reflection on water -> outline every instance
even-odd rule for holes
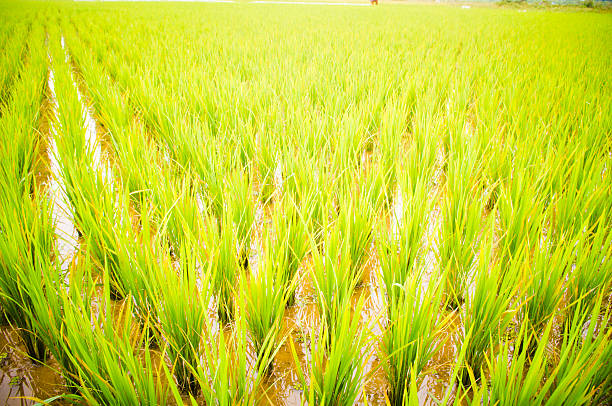
[[[19,334],[16,330],[8,326],[2,326],[0,330],[0,405],[31,405],[36,402],[32,398],[45,399],[62,394],[65,390],[63,377],[57,372],[59,367],[53,359],[48,360],[48,365],[41,365],[33,363],[27,356]],[[57,402],[53,404],[63,404]]]

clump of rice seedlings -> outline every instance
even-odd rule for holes
[[[401,104],[395,101],[390,101],[386,106],[381,118],[380,129],[378,140],[380,152],[379,171],[384,175],[385,193],[387,203],[392,199],[396,181],[396,164],[400,161],[403,149],[403,140],[407,130],[407,122],[406,118],[407,112],[407,106]]]
[[[324,237],[325,229],[326,225],[329,221],[330,209],[330,202],[332,198],[328,189],[327,190],[326,182],[330,181],[329,175],[323,172],[323,168],[319,167],[318,171],[313,176],[313,183],[307,186],[298,199],[299,205],[308,209],[308,216],[306,216],[309,233],[313,236],[318,244],[322,244]]]
[[[256,162],[259,173],[260,186],[259,197],[260,202],[267,203],[272,198],[274,191],[274,175],[277,163],[276,163],[274,139],[269,135],[261,134],[259,149]]]
[[[497,205],[501,230],[500,245],[500,253],[503,266],[509,267],[518,254],[519,249],[526,245],[530,250],[537,245],[540,237],[540,231],[543,220],[542,209],[540,204],[539,179],[532,179],[525,170],[513,175],[501,188],[500,195],[497,201]]]
[[[285,152],[285,155],[292,154],[283,160],[283,169],[286,173],[283,185],[284,196],[291,197],[286,202],[288,205],[291,200],[302,210],[306,210],[303,214],[303,219],[307,226],[309,231],[314,235],[316,240],[320,241],[322,234],[323,224],[328,214],[327,200],[329,199],[329,184],[331,180],[322,157],[311,157],[306,152],[301,149],[295,149],[295,158],[291,152]]]
[[[431,99],[431,93],[424,96],[417,97],[417,102],[414,110],[412,122],[412,130],[409,136],[409,149],[407,159],[407,170],[411,179],[417,179],[428,176],[433,170],[436,158],[437,145],[442,123],[436,112],[435,104]]]
[[[54,251],[55,235],[52,220],[52,211],[44,196],[37,194],[33,201],[26,197],[17,196],[15,192],[7,189],[3,183],[1,188],[0,207],[4,213],[0,222],[0,302],[10,324],[18,328],[28,356],[37,362],[45,362],[47,357],[47,349],[38,331],[36,317],[37,300],[45,297],[46,282],[40,278],[50,265],[50,258]]]
[[[300,195],[311,182],[315,168],[315,159],[310,156],[302,147],[285,146],[281,151],[281,162],[284,175],[283,190],[284,194],[290,196],[295,200]]]
[[[361,278],[361,274],[352,272],[352,265],[350,253],[350,246],[343,237],[347,231],[336,224],[325,228],[330,230],[325,234],[322,246],[319,251],[313,247],[313,257],[312,276],[318,297],[318,308],[322,322],[327,323],[324,331],[328,336],[329,341],[335,335],[338,322],[342,316],[342,312],[348,308],[351,296],[358,282]]]
[[[603,365],[604,369],[610,369],[606,365],[610,360],[603,357],[610,352],[610,339],[612,335],[612,331],[609,327],[610,317],[610,311],[601,312],[601,304],[606,295],[598,294],[595,300],[595,307],[588,303],[584,305],[580,300],[577,306],[577,310],[573,315],[572,320],[564,325],[563,339],[558,356],[559,361],[549,374],[546,384],[548,390],[545,405],[575,405],[592,404],[591,400],[604,385],[599,374]],[[607,379],[609,388],[609,375]]]
[[[158,342],[167,342],[166,351],[180,390],[196,396],[200,390],[195,374],[195,369],[198,363],[200,345],[207,315],[208,298],[206,292],[201,289],[208,289],[209,284],[205,277],[211,273],[198,271],[202,262],[192,242],[186,242],[181,245],[180,260],[180,269],[178,273],[171,268],[157,268],[160,272],[150,276],[156,285],[158,296],[154,298],[155,312],[159,322],[159,334]]]
[[[281,162],[284,176],[283,181],[283,193],[299,204],[304,204],[308,201],[307,206],[312,208],[312,221],[314,229],[322,225],[323,213],[322,196],[325,191],[329,189],[330,177],[327,168],[326,156],[323,154],[312,155],[301,146],[289,147],[284,148]]]
[[[196,369],[196,376],[202,388],[202,394],[205,404],[232,405],[238,404],[249,405],[255,405],[260,399],[255,390],[265,375],[265,369],[271,364],[275,354],[278,350],[278,346],[270,339],[264,340],[264,344],[260,348],[255,363],[249,355],[250,346],[248,334],[247,321],[243,311],[236,314],[235,322],[228,335],[223,329],[214,334],[212,326],[208,322],[204,332],[204,338],[201,344],[201,352],[200,361]],[[238,295],[238,309],[245,309],[247,305],[245,295]],[[196,399],[191,399],[193,405]]]
[[[24,308],[24,319],[30,320],[38,339],[42,341],[50,354],[58,363],[66,382],[67,390],[73,394],[76,390],[76,384],[73,378],[77,376],[73,353],[64,346],[63,336],[66,329],[65,315],[67,306],[78,305],[80,309],[80,316],[85,320],[92,320],[93,309],[91,305],[93,295],[96,285],[90,274],[94,265],[86,251],[79,257],[79,261],[69,268],[69,272],[62,271],[60,261],[56,260],[57,250],[53,249],[50,254],[46,251],[37,253],[36,267],[33,271],[33,277],[35,281],[28,290],[32,305]],[[62,395],[65,399],[70,400],[71,395]]]
[[[612,252],[612,234],[609,229],[609,219],[605,214],[598,221],[590,232],[583,233],[578,238],[575,248],[576,252],[575,261],[575,265],[568,277],[566,294],[570,304],[568,319],[572,320],[572,315],[575,311],[573,304],[582,299],[583,307],[593,303],[599,291],[608,291],[612,285],[612,274],[610,271],[610,252]]]
[[[469,82],[470,78],[466,75],[455,75],[448,80],[447,84],[453,87],[452,92],[449,92],[444,99],[443,113],[444,125],[441,139],[444,151],[447,155],[451,153],[457,153],[462,154],[461,149],[467,145],[474,150],[477,146],[476,142],[465,143],[465,141],[471,137],[471,128],[469,128],[468,113],[469,104],[470,100],[471,86]]]
[[[446,294],[448,298],[448,306],[454,309],[459,308],[464,301],[468,286],[470,269],[475,256],[475,247],[481,227],[481,219],[484,205],[478,194],[479,190],[478,183],[479,170],[473,156],[469,155],[465,157],[451,157],[448,169],[447,190],[447,195],[441,207],[441,225],[438,239],[439,243],[437,254],[441,273],[445,273],[446,283]]]
[[[274,345],[280,345],[279,337],[282,327],[282,320],[286,304],[290,295],[295,289],[297,279],[292,279],[287,283],[282,265],[283,258],[268,244],[259,263],[256,273],[252,274],[248,287],[244,287],[246,296],[245,321],[251,335],[255,352],[258,358],[258,365],[262,360],[273,361],[268,357],[259,358],[262,349],[266,348],[269,341]],[[262,365],[263,371],[269,372],[272,365]],[[269,237],[264,240],[269,241]]]
[[[422,289],[422,278],[418,274],[413,276],[402,284],[396,283],[393,288],[396,292],[388,296],[387,304],[389,323],[383,334],[381,346],[383,365],[389,385],[387,392],[388,400],[391,405],[403,405],[409,400],[410,384],[412,380],[416,380],[422,372],[436,350],[436,337],[437,331],[443,329],[446,323],[440,316],[441,285],[429,284],[427,288]]]
[[[389,194],[386,182],[387,175],[373,168],[365,173],[363,176],[363,180],[360,181],[363,185],[364,190],[368,192],[364,194],[364,197],[368,199],[370,205],[375,212],[377,212],[390,202],[392,198],[392,194]]]
[[[503,185],[511,180],[507,178],[512,175],[514,157],[516,153],[511,146],[502,138],[492,137],[487,153],[490,157],[486,161],[485,172],[487,179],[487,186],[489,189],[489,197],[485,207],[489,210],[492,210],[499,199]]]
[[[529,333],[526,327],[529,323],[522,324],[521,329],[515,343],[508,341],[502,343],[501,348],[491,361],[487,360],[488,369],[490,373],[489,379],[483,375],[480,385],[473,384],[472,405],[517,405],[521,404],[540,405],[545,403],[549,388],[554,379],[554,373],[545,380],[546,375],[549,371],[549,362],[546,352],[546,348],[553,323],[549,320],[545,325],[541,339],[534,347],[531,342],[536,338]],[[463,398],[462,394],[458,394],[457,398]],[[528,348],[534,348],[534,351],[529,351]]]
[[[274,259],[276,266],[280,268],[280,278],[282,279],[284,288],[288,290],[286,303],[289,307],[295,303],[295,292],[296,286],[294,283],[297,277],[297,272],[302,260],[308,251],[310,243],[307,226],[310,208],[302,206],[297,207],[295,202],[289,196],[285,196],[276,203],[272,218],[272,224],[275,234],[272,236],[271,249],[274,253]]]
[[[345,112],[339,125],[339,134],[335,137],[329,140],[332,150],[331,166],[333,173],[337,173],[342,177],[349,176],[357,167],[360,157],[360,153],[363,147],[363,139],[357,135],[365,133],[364,129],[360,127],[360,121],[350,114],[352,111]]]
[[[548,355],[547,346],[553,324],[550,320],[543,331],[542,338],[535,346],[535,351],[527,350],[532,347],[530,340],[534,338],[526,327],[529,323],[522,324],[520,333],[514,345],[509,342],[501,343],[501,350],[489,365],[490,374],[489,383],[484,377],[479,388],[473,387],[475,393],[470,404],[477,405],[515,405],[519,404],[542,405],[576,405],[593,404],[594,397],[602,387],[598,374],[602,365],[607,365],[605,355],[610,353],[610,337],[612,329],[599,330],[600,326],[605,326],[609,320],[609,313],[601,314],[598,306],[591,314],[579,304],[580,311],[567,327],[556,364]],[[603,316],[599,323],[595,320]]]
[[[71,362],[69,379],[74,382],[81,398],[88,404],[96,405],[119,404],[141,404],[158,405],[167,404],[172,394],[177,393],[176,389],[170,389],[174,382],[164,379],[163,368],[164,351],[162,350],[159,363],[153,362],[153,352],[148,348],[140,349],[145,336],[144,331],[133,335],[132,320],[130,314],[130,300],[124,303],[117,320],[113,319],[108,292],[108,279],[105,280],[103,311],[92,321],[83,309],[88,303],[80,301],[64,301],[64,331],[60,336],[62,345]],[[175,395],[173,400],[181,402],[180,396]]]
[[[159,342],[159,331],[158,314],[160,296],[163,292],[158,279],[163,275],[174,273],[173,260],[167,248],[168,240],[166,229],[155,220],[159,216],[157,210],[146,201],[141,208],[141,212],[139,216],[140,228],[137,233],[130,229],[123,233],[118,258],[119,265],[114,274],[108,275],[117,279],[111,281],[111,296],[116,288],[122,297],[128,297],[131,304],[131,309],[136,321],[146,334],[145,338],[147,345],[154,346]]]
[[[563,296],[565,278],[571,265],[573,247],[568,243],[559,246],[555,246],[542,242],[535,250],[531,263],[525,267],[527,274],[523,276],[531,281],[525,288],[524,294],[526,296],[521,309],[522,323],[528,325],[527,332],[530,336],[530,340],[524,340],[532,345],[530,350],[535,350],[539,339],[539,334],[555,314]],[[529,257],[523,256],[523,259],[529,261]]]
[[[371,353],[368,329],[360,324],[358,315],[363,307],[364,299],[362,295],[355,307],[353,314],[348,303],[339,309],[339,317],[335,320],[337,324],[333,327],[329,325],[327,320],[323,320],[318,332],[310,331],[311,346],[310,369],[307,377],[299,366],[296,370],[303,388],[303,400],[309,404],[342,405],[354,404],[361,394],[362,380],[365,376],[364,371],[364,366]],[[295,364],[300,365],[292,340],[290,343]]]
[[[133,233],[128,210],[128,201],[129,197],[122,192],[114,188],[109,188],[102,191],[99,197],[98,204],[102,211],[93,210],[90,212],[83,209],[82,213],[98,213],[94,215],[84,214],[82,219],[88,232],[84,235],[88,251],[94,261],[96,261],[99,269],[110,273],[111,289],[111,297],[116,300],[123,297],[122,281],[121,274],[126,271],[121,269],[120,258],[121,252],[128,243],[127,241]]]
[[[606,148],[602,148],[603,156],[599,155],[601,152],[591,148],[592,143],[587,147],[579,147],[573,142],[569,142],[567,146],[563,145],[553,152],[545,164],[549,169],[549,183],[553,193],[551,205],[555,206],[555,214],[551,221],[552,236],[579,235],[585,228],[593,229],[600,217],[609,211],[610,178],[609,159],[605,154]]]
[[[205,244],[208,256],[207,261],[212,264],[212,277],[211,282],[214,290],[217,294],[217,311],[219,319],[222,323],[228,323],[233,320],[235,308],[234,299],[237,290],[239,278],[241,274],[241,268],[238,258],[238,253],[240,250],[235,229],[234,230],[232,215],[225,210],[219,222],[210,216],[206,221],[206,239]]]
[[[153,193],[156,197],[155,201],[159,204],[157,210],[164,229],[164,235],[167,239],[167,245],[175,257],[183,250],[181,246],[185,240],[186,235],[200,236],[204,233],[203,226],[201,219],[201,209],[198,203],[199,194],[198,196],[199,187],[198,183],[189,173],[185,173],[182,178],[177,180],[171,179],[160,179],[154,187]],[[146,210],[150,205],[150,203],[144,203],[140,206]]]
[[[491,344],[498,341],[514,316],[514,311],[510,308],[511,302],[518,288],[520,271],[516,269],[504,273],[500,263],[492,261],[492,248],[491,237],[487,236],[480,244],[480,250],[476,273],[473,279],[474,284],[466,298],[465,304],[461,312],[463,327],[460,333],[465,353],[465,362],[470,369],[464,368],[461,375],[461,381],[464,385],[468,385],[471,377],[469,371],[473,372],[474,380],[478,380],[482,371],[487,353],[491,348]],[[467,336],[468,331],[474,332],[468,341]]]
[[[149,104],[145,109],[143,117],[150,132],[154,135],[165,154],[166,162],[179,173],[185,171],[189,172],[194,171],[201,176],[206,176],[205,169],[202,173],[202,149],[207,149],[208,127],[202,124],[198,118],[183,109],[185,108],[175,103],[165,103],[161,100],[156,100],[151,103],[144,101],[139,102],[141,108],[144,104]],[[155,110],[147,110],[147,107],[153,107]]]
[[[226,193],[228,203],[231,207],[227,208],[233,214],[233,222],[236,228],[237,237],[240,248],[238,255],[240,263],[244,269],[248,266],[249,251],[251,244],[251,237],[255,216],[255,203],[252,198],[252,191],[250,175],[239,171],[233,171],[230,176],[229,183]]]
[[[348,245],[351,271],[353,275],[361,274],[362,269],[368,254],[373,238],[373,227],[375,219],[375,213],[370,201],[369,196],[370,190],[364,189],[359,190],[357,186],[350,186],[340,193],[339,200],[340,213],[339,213],[336,227],[342,230],[344,238],[344,243]]]
[[[527,349],[532,347],[530,341],[533,337],[527,330],[528,323],[523,324],[515,345],[507,342],[501,344],[501,350],[489,365],[490,377],[488,382],[484,377],[479,387],[474,387],[475,393],[470,404],[479,405],[484,404],[509,405],[525,404],[536,405],[578,405],[593,404],[599,395],[605,394],[605,383],[601,381],[599,372],[609,364],[605,356],[610,353],[610,338],[612,331],[607,326],[610,316],[609,312],[602,314],[598,305],[589,313],[588,309],[579,304],[580,309],[570,323],[566,325],[564,338],[558,356],[558,362],[554,363],[547,355],[547,347],[553,323],[549,321],[544,328],[541,340],[536,344],[535,352]],[[598,299],[600,304],[603,296],[599,294]],[[609,388],[609,376],[605,376],[608,381]],[[510,352],[513,345],[514,351]]]
[[[281,162],[284,174],[282,198],[276,203],[272,216],[272,226],[277,236],[277,249],[285,251],[290,274],[299,267],[299,263],[294,263],[294,259],[300,261],[311,246],[307,235],[312,234],[317,243],[321,243],[324,219],[329,215],[327,202],[330,198],[327,183],[329,177],[322,160],[311,157],[301,148],[284,151],[285,157]]]
[[[423,220],[426,216],[430,204],[427,194],[427,188],[424,180],[417,180],[414,186],[409,176],[404,173],[399,173],[401,187],[400,190],[402,202],[401,214],[392,213],[392,229],[390,234],[385,226],[380,228],[376,241],[377,252],[381,268],[381,276],[388,299],[397,290],[393,287],[397,284],[403,286],[419,264],[422,247],[422,241],[425,230]]]
[[[231,138],[236,140],[236,146],[234,149],[234,160],[238,162],[240,166],[244,169],[251,166],[252,161],[255,156],[257,147],[255,136],[255,130],[249,119],[237,118],[236,128],[234,129],[235,133]]]
[[[209,209],[211,214],[217,219],[221,219],[222,217],[223,208],[224,186],[223,181],[225,174],[225,169],[220,157],[225,156],[222,152],[218,150],[217,144],[211,143],[206,149],[205,154],[206,154],[202,161],[204,168],[202,171],[204,174],[204,178],[205,190]]]
[[[129,123],[126,127],[112,127],[110,128],[114,143],[114,152],[118,160],[121,164],[115,173],[119,175],[124,186],[129,192],[130,199],[134,202],[136,209],[139,209],[146,201],[150,201],[153,197],[152,193],[155,183],[153,180],[160,179],[160,172],[167,168],[160,168],[158,165],[161,159],[160,154],[153,140],[147,139],[143,129],[133,123]],[[126,107],[118,106],[119,111]],[[112,115],[116,117],[116,112]]]

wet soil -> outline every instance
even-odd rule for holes
[[[45,366],[33,362],[27,356],[18,331],[10,326],[1,326],[0,331],[0,404],[13,406],[34,404],[36,399],[44,400],[66,392],[65,382],[62,376],[58,373],[59,365],[51,358]],[[66,402],[56,401],[53,405],[66,405]]]

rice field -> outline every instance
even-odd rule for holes
[[[325,4],[21,2],[0,2],[0,308],[0,404],[173,405],[603,405],[612,403],[612,173],[612,14],[578,9],[385,3],[377,7],[329,7]]]

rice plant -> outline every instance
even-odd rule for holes
[[[152,193],[155,197],[155,202],[159,202],[156,208],[158,220],[163,227],[169,250],[177,257],[182,250],[182,245],[187,240],[186,235],[194,237],[191,238],[200,238],[205,233],[202,218],[202,211],[201,202],[199,201],[201,188],[199,183],[190,174],[186,174],[182,179],[176,179],[160,180],[155,187]],[[150,204],[145,202],[141,207],[147,208]]]
[[[575,304],[577,301],[582,300],[582,306],[587,306],[594,302],[599,292],[608,292],[612,283],[612,277],[609,271],[610,252],[612,248],[612,235],[607,224],[607,218],[604,214],[595,224],[592,229],[580,235],[576,244],[576,252],[572,269],[568,276],[567,289],[567,295],[571,305]],[[570,305],[569,321],[573,318],[574,308]]]
[[[266,356],[260,357],[260,353],[270,345],[277,346],[281,344],[280,335],[282,328],[282,321],[286,304],[293,292],[298,281],[295,276],[287,282],[283,265],[283,257],[273,250],[269,241],[254,275],[252,274],[248,287],[244,287],[246,297],[245,322],[252,337],[254,349],[257,356],[257,366],[265,360],[272,361]],[[261,365],[262,370],[269,373],[272,365]]]
[[[598,306],[591,314],[584,306],[566,328],[566,334],[556,361],[548,354],[547,347],[553,325],[552,319],[546,323],[541,339],[533,346],[530,341],[535,338],[531,335],[526,327],[529,323],[523,323],[514,346],[509,342],[502,343],[499,353],[493,357],[492,362],[487,361],[491,377],[484,377],[480,385],[475,388],[470,404],[478,405],[485,404],[513,405],[527,403],[537,405],[551,405],[560,404],[577,405],[592,404],[596,394],[605,396],[597,365],[609,351],[609,328],[597,330],[609,320],[609,312],[601,313]],[[589,323],[585,331],[585,323]]]
[[[592,151],[580,145],[568,141],[559,147],[557,152],[548,159],[547,166],[549,170],[548,181],[554,194],[551,203],[555,208],[556,212],[552,220],[553,235],[563,236],[564,234],[577,235],[586,228],[593,229],[600,218],[609,212],[609,206],[605,203],[610,191],[609,185],[610,173],[606,169],[608,158],[603,151]]]
[[[406,106],[394,101],[389,101],[381,117],[380,132],[378,139],[378,143],[380,150],[380,157],[379,168],[380,172],[384,174],[385,194],[387,202],[392,198],[394,188],[396,184],[396,165],[402,158],[403,143],[407,130],[407,124],[406,115],[408,110]]]
[[[327,320],[323,320],[318,332],[311,332],[311,357],[308,375],[298,370],[298,375],[304,391],[304,399],[311,404],[319,404],[340,405],[353,404],[358,398],[361,392],[361,380],[365,378],[364,365],[370,352],[368,340],[367,328],[361,327],[358,317],[354,317],[348,306],[344,306],[341,310],[335,326],[329,326]],[[363,298],[361,298],[355,308],[356,315],[363,306]],[[299,366],[299,360],[291,343],[295,362]]]
[[[511,342],[503,342],[498,354],[494,355],[492,361],[487,360],[490,377],[483,377],[481,384],[475,388],[471,404],[487,404],[512,405],[528,403],[533,404],[544,404],[553,377],[546,377],[549,360],[546,353],[546,344],[550,336],[553,323],[549,320],[544,328],[542,339],[535,347],[535,351],[527,350],[534,348],[531,344],[534,337],[526,330],[527,323],[523,324],[518,336],[513,351]],[[546,384],[541,384],[546,378]]]
[[[28,354],[34,361],[45,363],[48,354],[46,347],[38,332],[37,315],[35,309],[38,305],[35,301],[45,297],[45,283],[41,279],[41,273],[46,272],[51,265],[50,256],[54,251],[54,242],[55,236],[50,205],[44,201],[44,197],[32,200],[15,196],[11,191],[5,190],[0,202],[4,215],[0,225],[0,267],[0,302],[9,322],[17,327]]]
[[[463,326],[460,332],[462,343],[465,348],[465,363],[469,368],[463,369],[461,376],[461,383],[468,386],[472,377],[469,373],[473,373],[473,379],[478,380],[481,375],[487,355],[491,348],[492,343],[497,343],[503,336],[506,329],[514,316],[515,311],[512,307],[512,302],[520,281],[520,270],[513,269],[512,272],[504,273],[501,264],[492,260],[491,236],[481,241],[478,263],[474,278],[474,287],[466,297],[466,302],[461,312]],[[468,341],[466,334],[470,331],[476,331]]]
[[[427,189],[424,182],[420,181],[413,185],[409,177],[404,174],[399,175],[401,186],[400,190],[402,202],[401,213],[392,213],[392,229],[390,233],[385,226],[380,228],[376,241],[377,252],[381,267],[381,278],[384,284],[387,296],[389,301],[396,290],[395,285],[403,286],[410,278],[421,263],[422,246],[425,229],[424,218],[428,210],[430,203],[427,196]]]
[[[531,338],[523,341],[532,345],[531,350],[535,350],[536,345],[539,341],[538,336],[551,321],[557,312],[563,298],[564,281],[569,272],[573,258],[571,244],[563,244],[559,246],[554,246],[541,241],[540,246],[536,247],[531,264],[526,266],[524,278],[531,280],[524,288],[525,297],[524,304],[519,313],[523,320],[521,325],[528,325],[527,332]],[[523,260],[530,260],[523,255]]]
[[[257,158],[257,162],[260,180],[259,200],[263,203],[267,203],[272,198],[274,191],[274,175],[277,164],[275,154],[275,150],[274,139],[268,135],[263,134],[260,136],[259,147],[259,153]]]
[[[501,191],[497,204],[501,229],[500,247],[502,260],[508,268],[524,246],[536,247],[540,236],[540,228],[543,223],[540,185],[542,181],[524,172],[515,173],[505,186],[501,187]],[[529,200],[529,204],[522,203]]]
[[[236,232],[233,225],[232,215],[225,211],[222,217],[218,222],[213,217],[209,217],[206,221],[206,229],[205,244],[207,252],[206,260],[212,264],[212,277],[211,282],[213,286],[213,290],[217,293],[217,313],[221,322],[227,323],[234,319],[235,308],[234,297],[237,291],[238,283],[242,273],[238,258],[239,247]]]
[[[231,205],[228,209],[233,216],[233,221],[236,228],[237,237],[240,247],[239,255],[239,260],[244,269],[248,266],[249,250],[251,246],[251,238],[255,217],[255,204],[252,197],[252,184],[249,173],[242,173],[235,170],[230,177],[229,184],[225,196],[230,196],[231,198],[227,199]]]
[[[267,237],[271,239],[269,250],[273,251],[273,260],[280,272],[279,276],[283,282],[283,288],[287,290],[287,299],[286,303],[289,307],[295,303],[295,290],[297,286],[295,282],[297,278],[299,268],[302,260],[310,248],[310,238],[308,232],[307,226],[309,219],[303,217],[309,215],[310,208],[303,206],[298,207],[296,202],[286,196],[277,202],[275,209],[272,215],[272,223],[274,234]]]
[[[341,193],[339,200],[340,213],[337,222],[337,227],[342,230],[343,234],[346,238],[344,243],[348,245],[351,271],[353,275],[359,275],[361,272],[367,258],[369,250],[373,240],[375,213],[369,197],[372,191],[364,188],[360,190],[355,187],[348,187],[347,190]]]
[[[223,178],[224,170],[223,163],[220,157],[222,155],[215,144],[210,144],[205,151],[205,157],[203,160],[203,167],[205,188],[208,206],[211,213],[214,216],[218,219],[222,219],[223,205],[223,190],[224,192]]]
[[[393,288],[396,292],[388,296],[387,305],[389,322],[381,341],[382,360],[389,386],[387,392],[388,402],[393,405],[404,405],[409,400],[413,390],[410,386],[412,381],[418,378],[437,349],[437,333],[445,328],[447,323],[440,312],[441,298],[441,285],[429,284],[424,290],[422,286],[422,277],[417,274],[412,276],[402,284],[396,282]]]
[[[323,331],[330,341],[336,334],[336,329],[339,321],[349,305],[352,294],[358,282],[361,278],[361,274],[352,272],[352,265],[349,244],[341,237],[346,231],[336,223],[329,226],[329,230],[324,237],[321,250],[316,250],[313,246],[313,255],[312,278],[317,291],[318,301],[318,308],[322,322],[327,326]]]
[[[198,381],[202,388],[202,397],[207,404],[228,405],[240,404],[255,405],[260,399],[255,390],[266,374],[266,370],[271,364],[278,347],[272,340],[265,340],[257,355],[257,361],[253,362],[249,355],[249,346],[247,320],[242,312],[236,315],[234,326],[230,329],[228,335],[222,330],[215,333],[211,324],[207,323],[204,333],[204,338],[202,342],[200,362],[195,370]],[[246,306],[245,295],[238,295],[239,308],[243,310]],[[192,404],[196,400],[191,398]]]
[[[559,354],[559,361],[555,369],[554,382],[551,386],[549,398],[546,400],[551,404],[563,404],[576,405],[587,404],[596,394],[599,389],[599,397],[606,396],[605,390],[607,377],[602,380],[601,365],[608,369],[606,365],[607,361],[603,357],[610,352],[610,339],[612,331],[609,327],[610,315],[609,309],[602,311],[601,305],[606,295],[599,293],[591,303],[579,301],[576,306],[572,319],[564,325],[563,338]]]
[[[197,366],[200,352],[200,343],[206,323],[209,295],[207,291],[209,287],[209,282],[206,278],[210,273],[200,269],[203,263],[193,242],[182,244],[179,263],[180,269],[178,273],[166,268],[156,268],[162,271],[152,275],[155,284],[158,288],[158,295],[153,298],[155,309],[153,314],[157,315],[160,336],[157,341],[167,343],[166,351],[172,365],[172,370],[176,378],[178,387],[181,391],[196,395],[201,392],[194,372]]]
[[[70,359],[73,376],[69,377],[75,382],[82,399],[89,404],[166,404],[173,392],[170,388],[173,382],[164,379],[163,368],[161,364],[154,365],[152,350],[145,347],[141,355],[139,348],[144,338],[144,333],[131,335],[132,327],[130,317],[122,317],[120,312],[118,325],[112,318],[112,313],[109,308],[109,297],[107,292],[103,303],[105,310],[92,322],[78,306],[84,303],[67,303],[64,316],[65,332],[62,337],[64,348]],[[129,300],[121,311],[129,313]],[[162,363],[164,350],[160,357]]]
[[[407,160],[407,172],[411,180],[422,178],[426,178],[430,175],[435,164],[437,145],[440,132],[441,122],[437,117],[435,109],[435,103],[432,99],[432,92],[430,91],[423,96],[418,96],[412,119],[412,125],[408,155]]]
[[[454,309],[459,308],[465,300],[470,278],[470,270],[475,257],[475,250],[478,236],[481,230],[482,216],[484,206],[482,198],[478,195],[479,191],[479,176],[480,171],[477,159],[472,151],[468,157],[451,156],[448,168],[447,195],[442,206],[442,217],[438,240],[439,244],[437,253],[440,269],[440,274],[445,274],[446,282],[446,294],[448,298],[448,305]]]
[[[155,210],[146,204],[142,208],[140,216],[140,231],[137,235],[129,231],[124,234],[121,243],[121,249],[118,254],[119,263],[110,285],[115,286],[123,297],[129,297],[132,304],[131,310],[140,326],[148,333],[147,342],[153,345],[155,336],[157,301],[160,293],[157,278],[160,273],[167,272],[172,269],[171,259],[168,253],[164,248],[163,233],[158,233],[159,227],[154,218]]]
[[[488,367],[491,372],[489,379],[484,378],[482,383],[475,391],[471,404],[512,405],[526,403],[536,405],[551,405],[560,404],[577,405],[592,404],[597,394],[605,396],[604,388],[598,378],[598,365],[610,350],[609,329],[596,332],[598,323],[594,322],[601,315],[603,324],[610,318],[608,313],[603,314],[597,309],[591,314],[584,312],[574,319],[567,331],[567,335],[562,344],[558,362],[553,362],[546,350],[553,324],[550,320],[544,328],[542,340],[537,343],[535,351],[527,350],[533,348],[530,344],[531,336],[523,324],[513,351],[509,342],[503,343],[500,350]],[[584,332],[584,322],[590,319],[588,329]]]

